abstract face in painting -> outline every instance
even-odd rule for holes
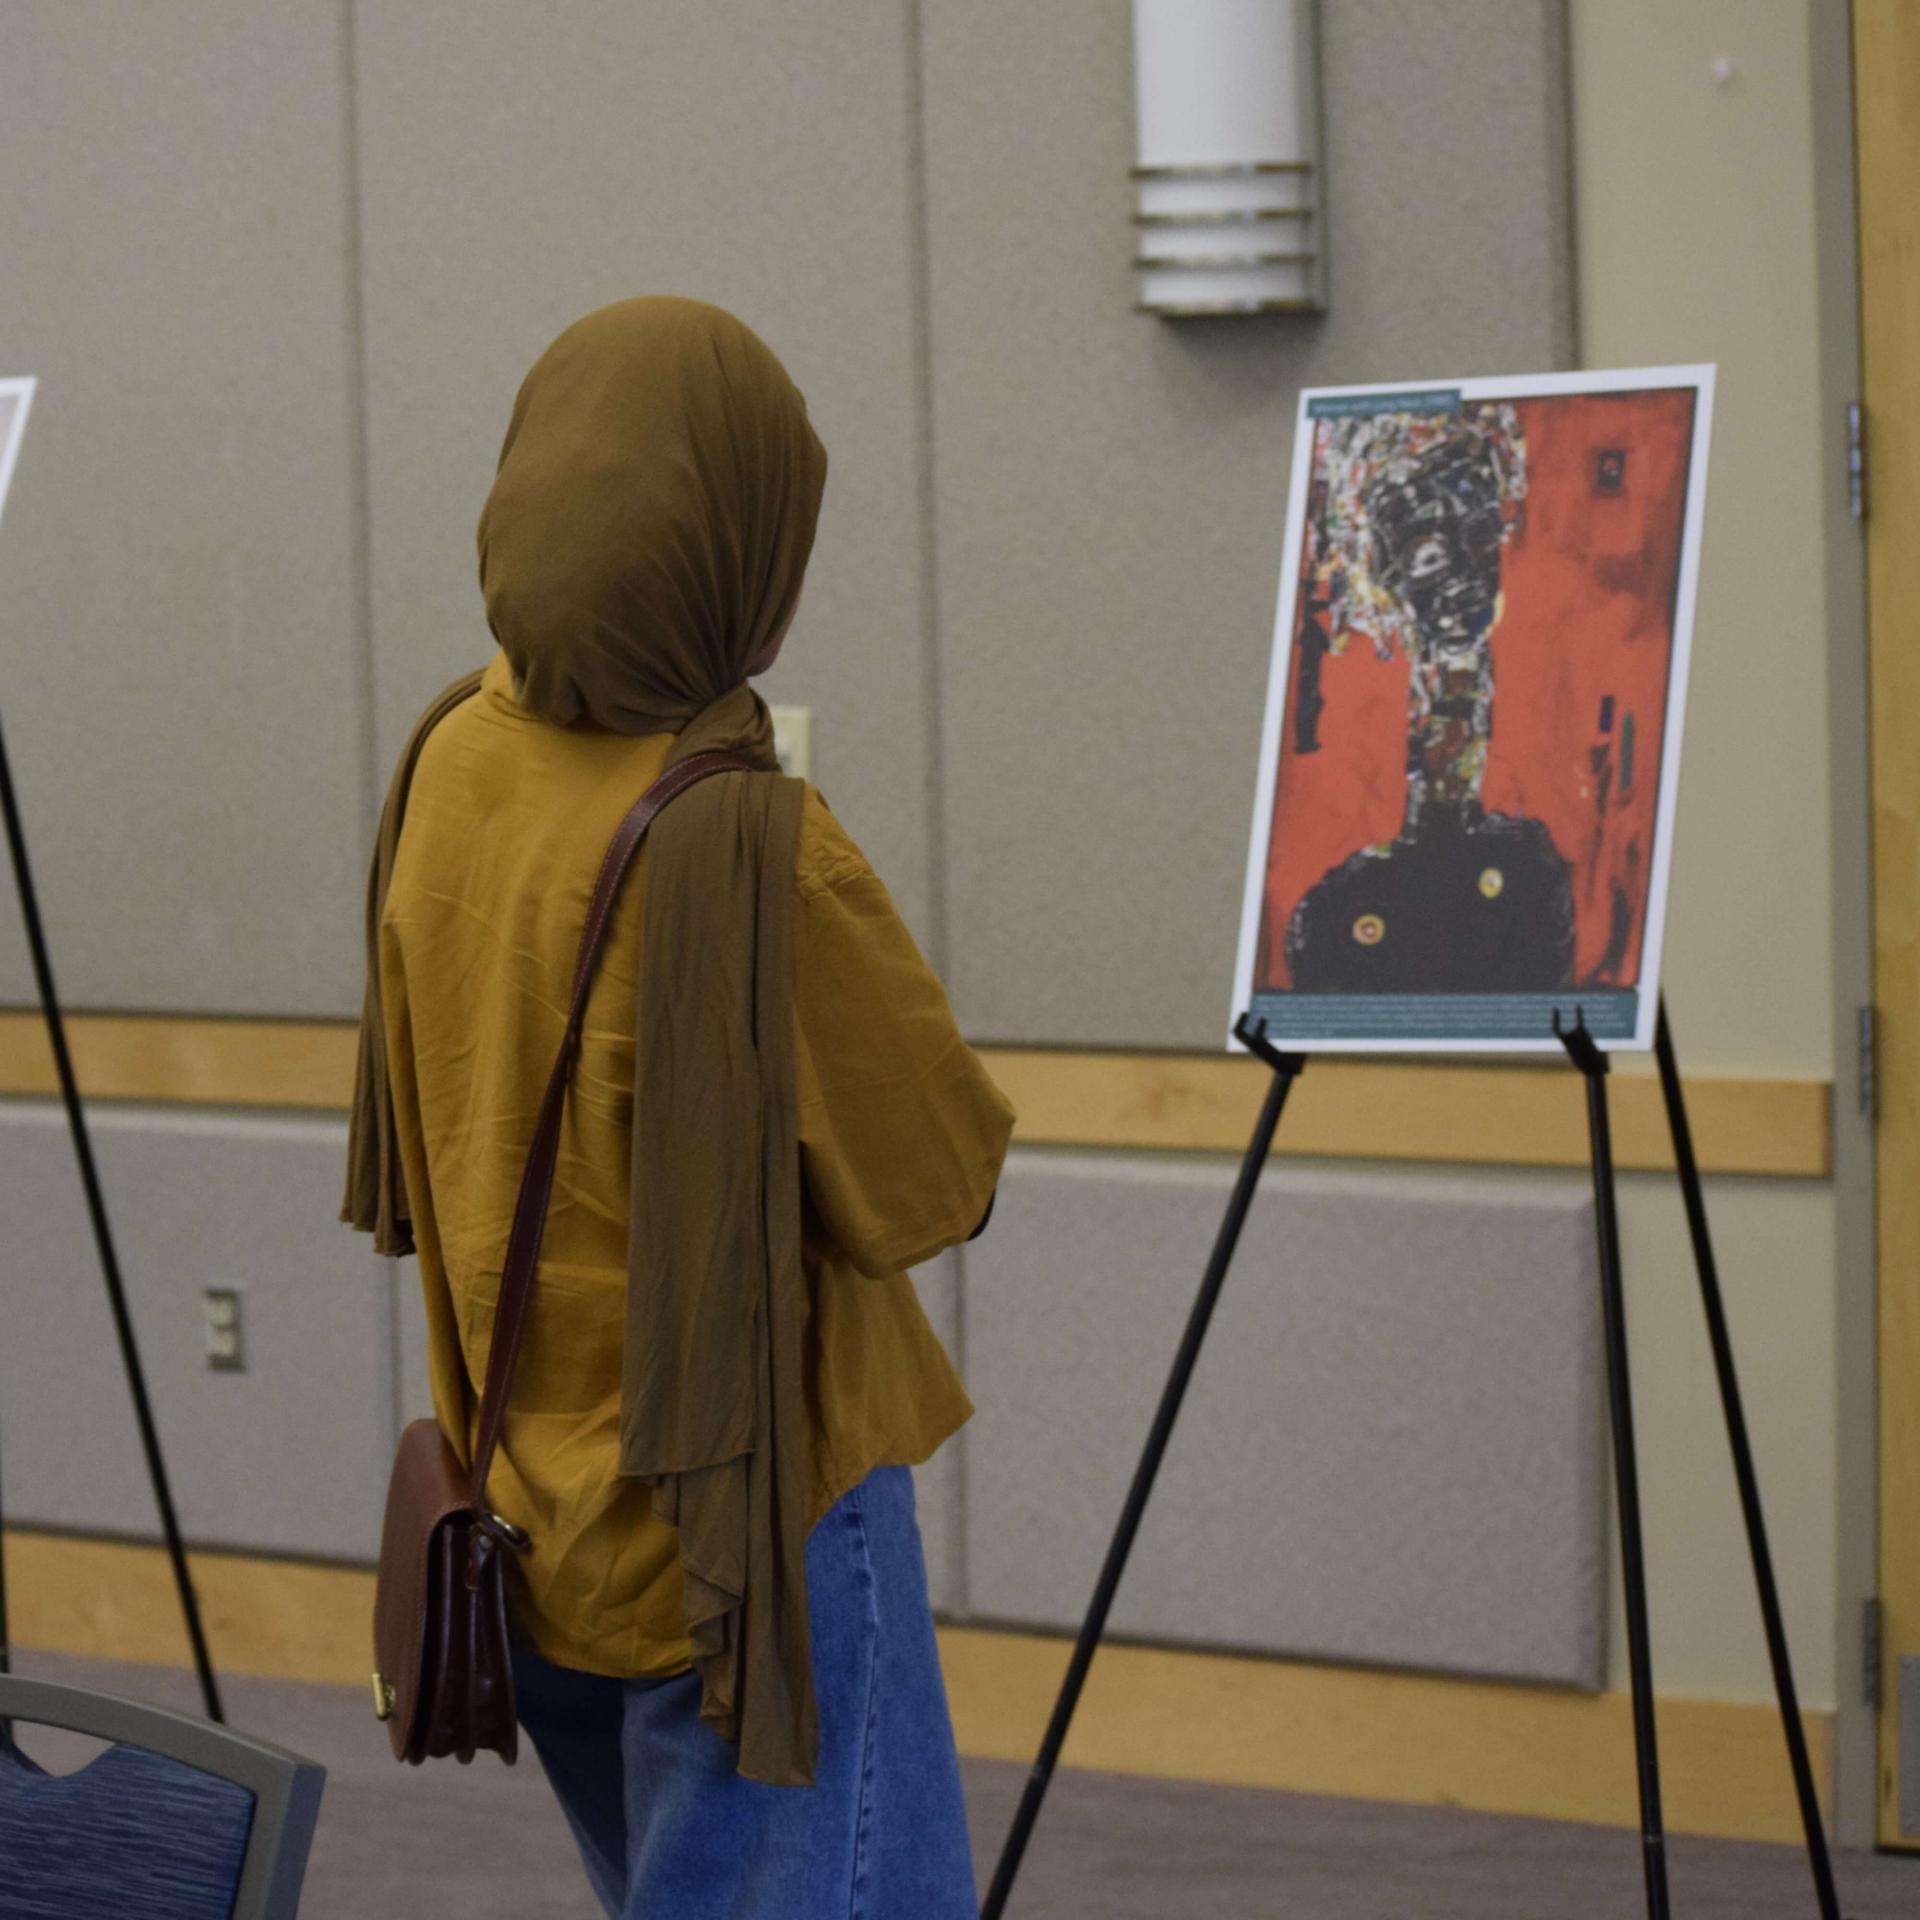
[[[1302,898],[1287,929],[1287,959],[1296,989],[1334,992],[1542,991],[1567,985],[1572,963],[1572,908],[1567,866],[1540,822],[1485,813],[1480,796],[1493,720],[1494,682],[1490,637],[1500,616],[1502,548],[1515,528],[1526,489],[1526,443],[1511,407],[1484,404],[1455,413],[1374,415],[1322,421],[1319,454],[1323,472],[1301,656],[1309,670],[1356,632],[1368,636],[1384,658],[1398,648],[1410,662],[1405,812],[1394,841],[1358,850]],[[1319,714],[1318,686],[1305,690],[1301,712]]]
[[[1491,437],[1473,424],[1465,424],[1420,450],[1397,457],[1366,488],[1364,504],[1374,578],[1407,615],[1412,627],[1413,695],[1410,717],[1408,829],[1437,808],[1457,812],[1476,808],[1491,724],[1492,676],[1488,635],[1498,612],[1501,548],[1507,532],[1507,489]]]
[[[1436,443],[1417,456],[1397,461],[1367,488],[1366,505],[1376,579],[1404,606],[1423,635],[1458,647],[1482,640],[1493,622],[1500,584],[1500,550],[1506,534],[1501,468],[1481,435],[1470,431]]]

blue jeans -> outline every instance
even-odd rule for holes
[[[699,1678],[691,1672],[660,1680],[621,1680],[561,1668],[523,1647],[514,1656],[520,1715],[574,1832],[595,1892],[612,1920],[978,1920],[959,1769],[937,1654],[909,1468],[877,1467],[823,1516],[806,1545],[812,1648],[821,1737],[816,1782],[812,1788],[774,1787],[740,1777],[736,1749],[698,1720]]]

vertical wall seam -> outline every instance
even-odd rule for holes
[[[944,681],[941,642],[933,372],[931,258],[923,30],[920,0],[903,0],[904,82],[903,104],[910,343],[914,397],[916,518],[919,549],[919,610],[924,718],[927,931],[931,960],[944,979],[951,963]],[[969,1501],[968,1452],[964,1430],[953,1443],[954,1538],[949,1550],[950,1612],[964,1619],[970,1611],[967,1545]],[[967,1314],[964,1258],[954,1250],[953,1360],[964,1380],[967,1370]]]
[[[1827,656],[1834,1065],[1836,1082],[1857,1040],[1859,1009],[1875,999],[1872,726],[1866,555],[1861,526],[1847,507],[1843,407],[1863,400],[1864,296],[1860,242],[1854,29],[1852,9],[1807,8],[1821,436],[1824,587]],[[1833,1121],[1834,1328],[1837,1382],[1865,1382],[1865,1391],[1835,1395],[1835,1724],[1828,1776],[1834,1836],[1842,1847],[1873,1847],[1880,1808],[1879,1704],[1847,1681],[1865,1662],[1863,1605],[1875,1599],[1880,1585],[1877,1163],[1874,1125],[1855,1106],[1836,1100]]]
[[[363,234],[364,212],[360,161],[355,0],[339,0],[343,160],[343,287],[346,336],[346,391],[350,505],[349,544],[355,631],[354,645],[360,726],[359,783],[363,842],[370,850],[377,829],[380,789],[377,740],[371,577],[371,529],[367,410],[367,369]]]
[[[342,161],[343,318],[346,332],[346,389],[349,509],[348,540],[353,611],[354,694],[359,724],[357,777],[362,846],[370,854],[377,831],[381,786],[378,747],[371,577],[371,520],[367,409],[367,372],[362,193],[355,0],[339,0]],[[395,1444],[404,1417],[399,1280],[394,1263],[376,1260],[376,1322],[390,1435]]]
[[[1567,369],[1584,367],[1581,318],[1577,192],[1573,27],[1566,0],[1548,0],[1545,28],[1547,41],[1544,65],[1548,78],[1548,114],[1557,120],[1557,137],[1550,137],[1549,148],[1555,155],[1559,176],[1555,196],[1559,216],[1561,284],[1558,295],[1556,321]]]
[[[919,609],[926,717],[924,733],[929,921],[929,944],[934,965],[944,973],[950,962],[946,813],[944,684],[941,651],[932,349],[930,245],[921,12],[919,0],[905,0],[904,17],[906,80],[904,102],[910,333],[914,380],[916,517],[920,552]]]

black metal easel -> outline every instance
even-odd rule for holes
[[[1669,1920],[1670,1910],[1660,1794],[1648,1614],[1607,1087],[1608,1060],[1580,1018],[1566,1028],[1555,1014],[1554,1031],[1586,1084],[1616,1486],[1620,1523],[1645,1881],[1649,1920]],[[1306,1064],[1303,1055],[1281,1052],[1268,1042],[1266,1024],[1241,1016],[1236,1037],[1274,1074],[1042,1744],[982,1908],[982,1920],[1001,1920],[1070,1724],[1291,1086]],[[1821,1920],[1841,1920],[1830,1856],[1811,1768],[1697,1165],[1663,999],[1657,1015],[1656,1056],[1749,1543],[1760,1607]]]
[[[70,1055],[3,734],[0,734],[0,804],[42,1008],[136,1419],[208,1718],[223,1723],[224,1715],[184,1549],[85,1116]]]

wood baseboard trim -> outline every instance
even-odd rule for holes
[[[1314,1061],[1291,1101],[1279,1146],[1283,1155],[1530,1167],[1585,1167],[1588,1151],[1583,1098],[1574,1076],[1543,1066],[1329,1060]],[[982,1047],[983,1056],[1021,1116],[1016,1140],[1022,1145],[1242,1152],[1265,1090],[1266,1070],[1245,1059],[1221,1055]],[[349,1023],[90,1014],[70,1018],[69,1037],[81,1086],[90,1099],[342,1111],[350,1099],[358,1034]],[[1710,1173],[1825,1179],[1831,1174],[1830,1084],[1817,1080],[1702,1076],[1686,1084],[1701,1166]],[[1646,1073],[1624,1069],[1611,1082],[1616,1160],[1627,1170],[1667,1170],[1672,1166],[1658,1084]],[[0,1096],[46,1096],[58,1091],[51,1055],[37,1011],[0,1012]]]
[[[1639,1820],[1630,1696],[1137,1646],[1106,1646],[1092,1667],[1062,1763],[1101,1771],[1633,1828]],[[1659,1702],[1662,1787],[1670,1830],[1748,1840],[1796,1841],[1801,1833],[1779,1723],[1771,1707],[1664,1697]],[[941,1651],[961,1751],[972,1756],[1030,1763],[1038,1747],[1071,1649],[1064,1639],[951,1627],[941,1633]],[[1804,1715],[1817,1778],[1830,1792],[1832,1715]]]
[[[1502,1813],[1632,1828],[1638,1820],[1628,1697],[1130,1645],[1107,1645],[1095,1663],[1062,1761],[1069,1766],[1143,1776]],[[13,1529],[4,1538],[15,1644],[21,1649],[184,1666],[189,1658],[165,1557],[159,1547]],[[193,1555],[194,1578],[216,1664],[224,1672],[365,1687],[373,1581],[371,1571],[210,1551]],[[1672,1830],[1746,1840],[1795,1841],[1799,1826],[1777,1721],[1770,1706],[1664,1698],[1660,1704],[1663,1786]],[[1064,1638],[951,1625],[940,1630],[940,1648],[960,1750],[969,1756],[1029,1763],[1037,1749],[1071,1648]],[[1832,1714],[1806,1716],[1817,1779],[1831,1780]]]
[[[103,1014],[69,1014],[65,1023],[77,1080],[86,1098],[105,1100],[344,1111],[350,1104],[357,1053],[357,1027],[350,1023]],[[37,1009],[0,1011],[0,1096],[57,1096],[59,1086],[43,1020]]]

